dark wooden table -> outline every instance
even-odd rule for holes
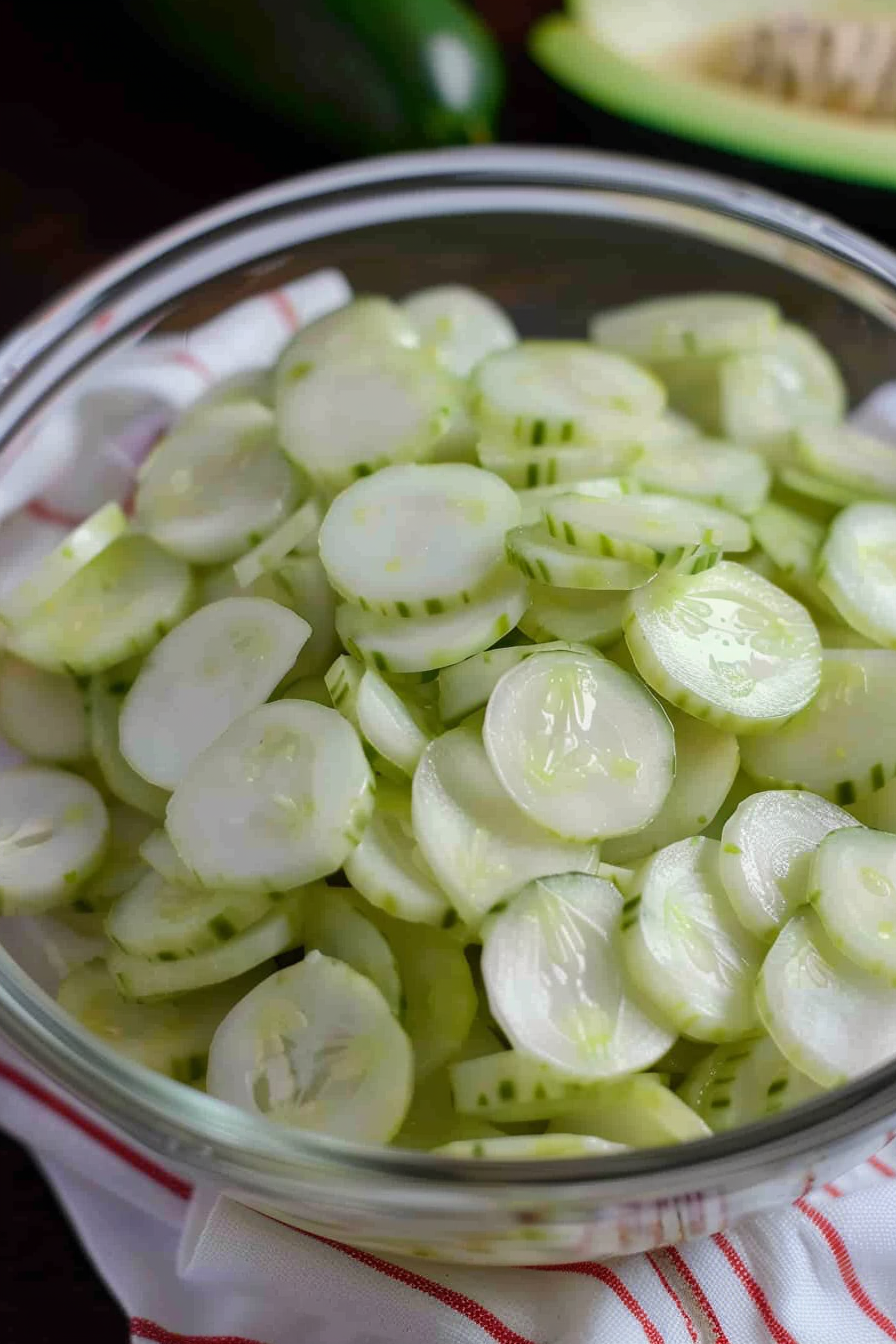
[[[3,54],[4,137],[0,166],[0,323],[8,328],[63,286],[128,245],[190,213],[245,190],[331,161],[333,156],[253,114],[198,81],[163,53],[137,38],[111,0],[44,10],[38,3],[9,2],[0,15],[0,50]],[[533,18],[558,6],[550,0],[480,0],[479,6],[506,44],[511,78],[503,140],[527,143],[587,145],[685,162],[752,180],[819,206],[886,241],[896,242],[896,221],[892,196],[785,172],[676,141],[597,112],[558,91],[526,58],[522,39]],[[26,1154],[0,1138],[0,1238],[3,1287],[0,1293],[0,1344],[57,1344],[62,1336],[97,1344],[119,1344],[127,1334],[121,1315],[96,1278]]]

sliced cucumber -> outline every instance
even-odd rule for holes
[[[330,694],[323,676],[301,676],[278,689],[273,698],[280,699],[290,699],[311,700],[328,708],[332,706]]]
[[[747,551],[751,545],[750,527],[742,518],[711,505],[662,494],[647,494],[608,501],[572,493],[557,496],[546,503],[543,512],[549,532],[557,539],[595,554],[626,559],[650,566],[657,564],[664,553],[680,546],[707,544],[729,551]]]
[[[101,796],[88,781],[63,771],[46,767],[21,767],[3,773],[0,794],[0,912],[34,914],[73,902],[81,885],[99,868],[109,841],[109,818]]]
[[[896,780],[890,780],[879,790],[849,806],[849,812],[862,824],[873,829],[892,833],[896,833]]]
[[[337,655],[340,647],[335,624],[336,598],[327,580],[325,569],[316,555],[290,557],[270,577],[274,586],[273,592],[258,595],[270,596],[287,606],[309,624],[311,632],[290,673],[290,677],[322,675]]]
[[[750,295],[698,293],[647,300],[598,313],[591,321],[588,334],[599,344],[618,350],[636,360],[648,363],[655,359],[688,356],[722,355],[764,347],[773,338],[781,320],[777,304]]]
[[[818,561],[818,584],[841,617],[862,634],[889,648],[896,647],[896,505],[884,503],[864,503],[848,506],[832,522]],[[896,451],[887,450],[896,460]]]
[[[97,912],[104,913],[114,900],[132,887],[146,875],[149,870],[141,854],[142,846],[154,828],[153,819],[122,803],[113,801],[106,803],[110,829],[108,847],[102,864],[98,871],[81,886],[70,908],[73,914],[87,916]],[[101,922],[97,932],[103,933]]]
[[[27,622],[74,577],[124,532],[128,522],[118,504],[108,503],[79,525],[37,564],[24,580],[4,593],[0,602],[0,619],[15,627]]]
[[[896,846],[896,836],[858,826],[854,822],[852,827],[830,834],[822,840],[813,856],[807,894],[833,944],[859,967],[883,978],[892,985],[896,985]]]
[[[91,749],[107,788],[118,798],[132,807],[158,820],[164,819],[169,793],[147,782],[135,772],[122,755],[119,744],[119,722],[122,704],[138,673],[139,661],[133,660],[91,678],[88,688],[87,697]]]
[[[262,918],[270,911],[275,895],[267,892],[218,892],[171,884],[152,870],[134,886],[117,899],[106,917],[105,928],[109,939],[123,951],[148,960],[173,961],[207,952],[228,941]]]
[[[699,1040],[718,1042],[735,1039],[757,1029],[758,1023],[752,990],[762,958],[762,945],[746,933],[733,914],[718,874],[720,845],[715,841],[696,836],[669,846],[647,860],[635,876],[635,894],[626,901],[623,920],[625,961],[634,982],[659,1013],[680,1032]]]
[[[496,1161],[547,1160],[559,1158],[589,1157],[599,1155],[605,1156],[624,1151],[626,1146],[588,1135],[551,1133],[540,1135],[503,1135],[498,1138],[480,1138],[454,1141],[432,1150],[434,1154],[455,1159],[480,1159]]]
[[[741,741],[742,766],[757,783],[768,786],[805,788],[845,807],[883,788],[896,772],[896,725],[892,713],[892,690],[896,676],[896,652],[888,650],[837,650],[824,651],[820,687],[813,700],[773,736],[749,737]]]
[[[518,490],[549,487],[559,483],[569,482],[569,487],[592,478],[606,476],[608,480],[614,480],[632,467],[644,451],[644,441],[648,432],[640,418],[619,413],[620,429],[615,428],[598,443],[524,448],[511,441],[506,433],[484,435],[477,445],[477,452],[481,466],[497,475]],[[648,427],[663,423],[650,419]]]
[[[652,569],[634,562],[584,554],[579,548],[569,546],[556,540],[543,523],[515,528],[508,532],[505,541],[507,559],[524,573],[525,577],[544,584],[569,589],[624,591],[640,586],[652,576]]]
[[[330,506],[320,531],[320,556],[332,584],[345,598],[386,615],[434,615],[469,603],[503,559],[505,532],[519,522],[520,506],[514,491],[497,476],[472,465],[448,463],[427,466],[403,465],[386,468],[349,486]]]
[[[285,607],[265,599],[246,597],[225,599],[198,610],[167,635],[145,661],[123,703],[119,724],[120,748],[128,763],[148,782],[170,790],[179,783],[196,757],[240,716],[262,705],[295,661],[311,630],[307,623]]]
[[[8,741],[34,760],[52,762],[78,762],[89,754],[88,724],[84,691],[69,674],[45,671],[8,654],[0,657],[0,730]]]
[[[671,788],[675,770],[674,736],[669,720],[644,686],[612,663],[595,655],[560,651],[525,660],[504,675],[490,697],[483,727],[483,743],[497,778],[515,804],[540,826],[569,840],[587,841],[639,830],[657,815]]]
[[[545,503],[556,495],[568,493],[571,487],[568,483],[560,482],[555,484],[519,489],[517,493],[521,508],[520,524],[526,527],[542,522],[542,512]],[[606,476],[597,476],[590,479],[575,479],[575,491],[605,499],[617,499],[628,493],[640,493],[642,487],[633,479],[628,477]]]
[[[778,470],[781,484],[803,500],[803,507],[808,507],[810,500],[817,510],[824,511],[828,519],[833,510],[851,503],[860,502],[862,498],[861,494],[838,483],[817,477],[807,472],[794,467],[781,465]]]
[[[740,444],[773,453],[789,442],[791,432],[837,423],[845,414],[847,398],[843,379],[831,356],[810,332],[793,324],[783,324],[778,330],[771,345],[761,350],[732,356],[721,363],[719,378],[720,421],[725,436]]]
[[[781,931],[762,965],[757,987],[757,1002],[761,1019],[775,1043],[793,1067],[824,1087],[836,1086],[892,1060],[896,1026],[896,992],[881,979],[859,969],[833,946],[815,912],[806,908],[794,915]]]
[[[617,642],[622,633],[626,592],[604,592],[571,588],[558,588],[544,584],[532,583],[529,590],[530,602],[519,623],[520,630],[539,644],[562,642],[589,646],[593,649],[602,649]]]
[[[725,561],[694,575],[661,574],[629,595],[625,631],[627,644],[639,672],[649,686],[683,710],[718,726],[743,734],[766,733],[784,723],[813,699],[821,677],[821,646],[815,626],[804,607],[775,586],[742,565]]]
[[[399,616],[385,617],[345,602],[336,612],[336,628],[345,646],[353,655],[382,672],[403,673],[433,670],[458,662],[489,647],[514,628],[525,610],[528,598],[524,579],[512,567],[508,566],[496,575],[493,586],[466,606],[438,615],[406,619]]]
[[[494,688],[505,672],[518,663],[535,654],[562,650],[567,651],[575,646],[566,641],[557,641],[550,643],[509,645],[496,647],[441,670],[438,676],[440,716],[445,724],[452,725],[485,706]]]
[[[301,328],[282,351],[277,364],[276,377],[282,383],[300,382],[308,367],[322,360],[337,360],[363,354],[368,350],[383,347],[414,348],[419,345],[419,336],[411,319],[399,306],[387,298],[373,295],[364,295],[320,317]]]
[[[536,826],[512,801],[495,775],[483,745],[479,722],[472,721],[435,739],[424,752],[413,780],[413,828],[421,850],[437,880],[465,924],[476,929],[487,912],[534,878],[557,872],[595,872],[600,858],[597,845],[566,842]]]
[[[700,1061],[689,1073],[679,1089],[679,1096],[690,1105],[714,1132],[727,1132],[740,1126],[775,1115],[817,1095],[821,1089],[817,1084],[792,1066],[768,1035],[718,1046]]]
[[[360,732],[357,714],[357,698],[364,672],[364,666],[349,655],[343,654],[336,658],[327,671],[324,678],[333,706],[339,712]]]
[[[120,994],[128,1000],[148,1002],[170,998],[212,985],[221,984],[240,976],[275,957],[300,945],[303,936],[305,917],[305,892],[299,890],[288,895],[266,915],[229,940],[201,953],[176,960],[153,960],[128,954],[116,948],[110,952],[107,964]]]
[[[484,1120],[457,1114],[454,1109],[448,1068],[444,1066],[416,1085],[412,1101],[401,1128],[392,1141],[395,1147],[417,1150],[429,1150],[451,1142],[466,1140],[501,1137],[501,1131]]]
[[[638,832],[608,840],[600,852],[605,863],[620,865],[628,865],[668,845],[698,833],[710,824],[724,802],[739,769],[739,751],[736,737],[671,707],[667,712],[674,731],[675,753],[675,776],[670,790],[657,816]]]
[[[339,889],[321,884],[312,897],[309,893],[306,897],[306,925],[304,938],[306,950],[317,951],[346,964],[369,979],[380,991],[394,1014],[399,1015],[402,1004],[402,988],[396,958],[387,940],[377,927]]]
[[[144,862],[166,883],[175,887],[197,887],[198,883],[196,876],[181,860],[164,829],[158,828],[151,831],[140,845],[139,852]]]
[[[751,516],[764,504],[770,488],[771,476],[768,465],[760,454],[717,440],[697,439],[669,447],[649,449],[631,468],[634,477],[644,488],[696,499],[742,515]]]
[[[243,715],[196,759],[176,788],[167,807],[167,830],[178,854],[203,885],[228,889],[282,890],[315,880],[339,868],[358,840],[372,809],[372,776],[356,732],[338,713],[310,701],[280,700]]]
[[[485,932],[482,969],[492,1013],[514,1048],[579,1081],[592,1081],[648,1067],[671,1046],[675,1034],[645,1013],[627,989],[616,940],[624,900],[614,886],[598,878],[573,873],[532,882],[514,899],[507,911],[492,918]]]
[[[825,528],[821,523],[776,502],[769,502],[750,519],[756,541],[780,572],[780,585],[792,589],[795,596],[830,615],[836,616],[836,611],[819,585],[816,575],[820,553],[825,537]]]
[[[188,566],[142,535],[125,535],[116,540],[81,570],[12,635],[8,648],[26,660],[52,671],[67,670],[76,675],[93,675],[131,657],[143,654],[188,613],[195,591]]]
[[[831,428],[821,427],[798,431],[795,437],[796,459],[806,471],[865,497],[896,501],[896,453],[891,445],[843,424]]]
[[[804,901],[810,897],[809,872],[816,849],[828,833],[857,824],[849,814],[820,796],[804,791],[774,790],[755,793],[740,804],[722,829],[719,869],[724,888],[739,920],[749,932],[761,939],[771,939]]]
[[[479,1117],[497,1124],[547,1120],[567,1112],[580,1097],[594,1094],[595,1085],[579,1082],[555,1070],[548,1064],[515,1050],[503,1051],[457,1062],[449,1067],[454,1105],[459,1114]]]
[[[216,1032],[210,1049],[207,1086],[210,1094],[286,1127],[323,1133],[353,1141],[388,1142],[400,1127],[411,1100],[413,1059],[410,1043],[377,988],[365,977],[340,962],[313,951],[303,962],[276,973],[251,992],[229,1013]]]
[[[554,1116],[546,1133],[590,1134],[631,1147],[656,1147],[708,1137],[712,1131],[704,1119],[654,1075],[642,1074],[597,1085],[590,1096],[578,1099],[572,1109]]]
[[[407,776],[412,776],[421,755],[432,735],[426,726],[422,712],[414,706],[409,697],[403,699],[375,669],[367,669],[362,677],[357,696],[358,725],[362,735],[373,750]]]
[[[244,589],[266,574],[278,570],[284,561],[295,551],[311,554],[316,551],[319,528],[324,515],[318,501],[313,498],[308,500],[253,549],[242,556],[233,564],[233,572],[237,583]]]
[[[464,377],[486,356],[515,344],[518,338],[514,325],[504,310],[482,293],[462,285],[443,285],[417,291],[402,301],[401,308],[418,334],[423,347],[434,351],[443,365],[457,375]]]
[[[386,790],[380,786],[373,816],[357,845],[344,862],[345,875],[357,891],[370,903],[384,912],[406,921],[445,928],[458,918],[419,849],[412,829],[410,792],[384,807],[381,796]]]

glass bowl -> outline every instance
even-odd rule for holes
[[[793,319],[813,329],[839,360],[855,402],[896,369],[896,255],[828,218],[762,191],[685,169],[595,153],[492,148],[397,156],[319,172],[227,203],[145,243],[66,293],[0,345],[0,440],[25,469],[37,433],[61,398],[124,348],[158,335],[185,332],[239,300],[323,267],[340,267],[357,290],[401,295],[420,286],[457,280],[479,286],[508,308],[525,335],[582,336],[593,309],[645,297],[694,289],[741,290],[772,296]],[[896,1064],[770,1120],[677,1148],[633,1151],[610,1157],[526,1163],[445,1160],[407,1151],[358,1148],[314,1136],[288,1133],[124,1061],[70,1020],[7,953],[0,950],[0,1030],[45,1072],[187,1179],[215,1184],[260,1211],[315,1233],[392,1253],[484,1264],[557,1263],[611,1256],[719,1231],[743,1215],[786,1203],[870,1156],[885,1143],[896,1112]]]

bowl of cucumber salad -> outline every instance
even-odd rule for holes
[[[631,1251],[710,1232],[840,1174],[884,1144],[896,1112],[896,405],[885,384],[896,361],[896,257],[791,203],[681,169],[553,151],[475,150],[376,161],[287,183],[186,223],[88,280],[0,348],[0,945],[0,1028],[19,1049],[108,1120],[191,1178],[219,1181],[255,1208],[305,1229],[388,1251],[487,1264],[551,1263]]]

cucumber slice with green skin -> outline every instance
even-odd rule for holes
[[[828,506],[828,517],[831,509],[837,509],[852,503],[860,502],[867,497],[838,483],[820,478],[798,468],[782,465],[779,469],[780,483],[805,501]]]
[[[442,721],[450,727],[485,706],[494,688],[507,670],[535,654],[570,650],[576,647],[567,640],[493,648],[441,670],[438,677],[439,710]],[[587,651],[583,644],[579,651]]]
[[[560,588],[532,582],[529,589],[530,603],[519,623],[520,630],[539,644],[559,642],[588,646],[592,649],[603,649],[618,641],[622,633],[626,593],[604,592],[571,588]]]
[[[102,797],[92,785],[75,775],[47,767],[22,767],[4,772],[0,808],[0,910],[4,914],[34,914],[73,902],[81,885],[100,867],[109,842],[109,819]]]
[[[410,792],[401,805],[381,806],[379,795],[373,816],[356,847],[344,862],[344,873],[354,888],[371,904],[386,913],[402,920],[447,928],[458,918],[435,879],[418,846],[412,830]]]
[[[392,1141],[395,1147],[416,1150],[430,1150],[448,1143],[465,1140],[501,1137],[501,1131],[486,1121],[457,1114],[454,1109],[448,1067],[438,1070],[416,1086],[411,1104],[400,1130]]]
[[[637,833],[608,840],[602,847],[602,860],[607,864],[628,865],[668,845],[694,835],[710,824],[724,802],[737,774],[739,766],[739,748],[735,737],[671,707],[667,712],[674,732],[675,750],[675,776],[670,790],[657,816]]]
[[[71,906],[73,913],[86,916],[95,912],[105,912],[114,900],[132,887],[146,875],[149,870],[141,854],[142,845],[154,829],[153,819],[124,804],[113,801],[106,804],[110,827],[108,848],[102,864],[98,871],[81,886]]]
[[[540,826],[569,840],[587,841],[637,831],[656,816],[670,791],[675,773],[674,735],[667,716],[642,684],[604,658],[573,652],[557,652],[526,660],[505,673],[489,699],[483,727],[483,742],[495,774],[515,804]]]
[[[740,804],[722,829],[719,874],[735,913],[745,928],[757,938],[771,940],[813,890],[808,878],[817,847],[831,832],[858,825],[848,813],[820,796],[805,791],[773,790],[755,793]]]
[[[305,939],[306,950],[318,952],[346,964],[369,979],[380,991],[393,1013],[398,1017],[402,1003],[402,987],[395,956],[386,938],[364,914],[338,889],[321,885],[314,898],[307,900]]]
[[[384,673],[407,673],[434,670],[460,661],[491,646],[516,626],[528,603],[528,593],[522,576],[509,565],[496,573],[492,586],[467,605],[443,614],[406,619],[400,616],[383,616],[346,603],[337,608],[336,629],[346,648],[359,660]]]
[[[381,614],[402,616],[435,615],[469,603],[504,557],[504,534],[519,522],[520,506],[514,491],[496,475],[465,463],[402,465],[386,468],[349,486],[331,505],[320,530],[320,556],[333,587],[347,599]]]
[[[850,829],[836,832],[823,839],[813,857],[807,893],[831,941],[857,966],[896,986],[896,952],[892,946],[896,920],[896,836],[854,825]]]
[[[589,323],[589,336],[598,344],[617,350],[638,362],[649,363],[656,359],[701,356],[715,356],[762,348],[774,337],[780,323],[780,311],[776,304],[750,295],[699,293],[648,300],[597,313]]]
[[[823,427],[806,429],[796,432],[794,443],[798,464],[809,473],[867,498],[875,498],[896,502],[896,456],[892,445],[843,424],[828,428]]]
[[[186,424],[171,431],[154,449],[141,470],[135,501],[136,518],[141,528],[170,553],[192,563],[211,564],[235,559],[255,546],[298,506],[302,487],[297,473],[278,445],[273,412],[256,400],[214,406],[192,415]]]
[[[140,846],[139,853],[144,862],[167,884],[176,887],[198,887],[199,884],[195,874],[183,863],[164,829],[158,828],[151,831]]]
[[[561,483],[576,484],[594,477],[606,476],[608,480],[616,480],[634,464],[643,453],[645,433],[638,417],[620,415],[621,421],[632,426],[624,440],[618,443],[611,439],[595,444],[523,448],[510,441],[507,435],[484,436],[477,445],[477,452],[481,466],[497,475],[517,490],[545,488]],[[650,420],[651,425],[663,422]]]
[[[595,872],[600,858],[597,845],[566,842],[537,826],[513,803],[496,776],[483,746],[480,723],[475,719],[436,738],[425,750],[414,776],[412,791],[413,832],[434,875],[464,923],[475,929],[490,910],[537,877],[559,872]]]
[[[712,1132],[707,1122],[658,1078],[648,1073],[598,1085],[591,1096],[579,1100],[572,1109],[553,1117],[546,1133],[590,1134],[634,1148],[662,1146],[708,1137]]]
[[[757,792],[757,785],[741,767],[721,807],[712,822],[703,829],[703,834],[712,839],[720,841],[724,827],[739,805],[748,797]]]
[[[848,811],[863,825],[876,830],[896,833],[896,780],[891,780],[881,789],[849,806]]]
[[[635,984],[661,1015],[681,1032],[696,1039],[717,1042],[735,1039],[758,1029],[753,989],[763,953],[762,945],[745,931],[734,916],[718,875],[720,845],[715,841],[696,836],[669,846],[647,860],[635,876],[635,894],[626,902],[623,920],[623,946],[627,968]]]
[[[367,669],[362,677],[358,692],[356,708],[360,732],[372,749],[408,777],[412,776],[422,754],[432,735],[425,725],[422,712],[416,711],[410,699],[403,699],[374,669]]]
[[[306,676],[297,678],[283,689],[276,691],[275,699],[292,699],[311,700],[329,708],[333,705],[324,677],[320,676]]]
[[[582,1083],[556,1071],[547,1064],[514,1050],[503,1051],[456,1062],[449,1066],[454,1108],[461,1114],[480,1117],[495,1124],[543,1121],[568,1112],[579,1098],[593,1095],[597,1085]]]
[[[834,947],[814,910],[802,909],[784,926],[766,957],[757,982],[756,999],[763,1025],[792,1066],[823,1087],[834,1087],[892,1060],[896,1026],[896,992],[882,979],[863,971]]]
[[[284,561],[296,550],[310,555],[316,551],[319,530],[323,517],[323,511],[318,501],[313,498],[306,501],[288,518],[253,549],[242,556],[233,564],[233,572],[237,583],[244,589],[266,574],[278,570]]]
[[[589,1135],[552,1133],[540,1135],[503,1135],[499,1138],[482,1138],[454,1141],[432,1150],[435,1155],[460,1159],[481,1159],[497,1161],[544,1160],[614,1154],[625,1150],[626,1146]]]
[[[815,1096],[823,1089],[797,1069],[782,1055],[769,1035],[718,1046],[690,1071],[679,1089],[679,1097],[695,1110],[712,1132],[721,1133],[775,1115]]]
[[[557,539],[595,554],[632,560],[650,566],[657,564],[664,553],[680,546],[707,544],[729,551],[748,551],[752,543],[750,527],[742,518],[714,506],[663,494],[647,494],[610,501],[569,493],[548,501],[542,509],[548,530]]]
[[[349,655],[343,654],[336,658],[325,674],[324,679],[334,708],[339,712],[360,732],[357,714],[357,697],[365,670],[363,665]]]
[[[642,678],[659,694],[692,715],[739,734],[765,734],[785,723],[812,700],[820,683],[822,658],[820,642],[811,617],[802,605],[745,566],[725,561],[694,575],[660,574],[647,585],[630,593],[624,627],[627,646]]]
[[[510,430],[520,443],[538,446],[587,440],[590,433],[600,433],[606,412],[658,418],[664,409],[665,395],[662,386],[647,372],[623,356],[593,347],[587,342],[555,340],[529,340],[484,359],[473,372],[471,380],[474,410],[483,425]]]
[[[505,543],[507,559],[528,578],[546,585],[570,589],[624,591],[640,586],[652,577],[653,569],[628,561],[589,556],[580,550],[557,541],[543,523],[514,528],[507,533]]]
[[[119,744],[119,721],[123,702],[138,673],[139,661],[133,660],[91,678],[87,693],[88,716],[91,750],[107,787],[111,793],[130,806],[158,820],[164,820],[169,793],[149,783],[134,771],[122,755]]]
[[[411,1101],[413,1056],[409,1040],[372,982],[346,965],[314,951],[300,963],[275,973],[244,998],[220,1024],[210,1048],[207,1083],[209,1093],[252,1113],[291,1128],[322,1133],[351,1141],[388,1142],[400,1128]]]
[[[312,367],[322,361],[336,361],[363,355],[366,351],[382,347],[417,348],[421,342],[413,322],[400,306],[385,297],[373,295],[364,295],[302,327],[279,355],[275,376],[277,383],[287,386],[300,381],[310,363]]]
[[[896,647],[896,504],[865,503],[848,506],[833,520],[818,559],[818,584],[840,616],[863,635],[889,648]]]
[[[209,1047],[218,1025],[235,1004],[258,983],[263,971],[255,970],[224,985],[196,992],[173,1003],[138,1005],[122,999],[104,962],[94,960],[73,971],[60,985],[57,998],[61,1007],[116,1052],[159,1073],[186,1084],[198,1084],[205,1076]]]
[[[9,742],[35,761],[60,762],[77,762],[90,754],[85,693],[70,675],[45,671],[8,654],[0,657],[0,730]]]
[[[244,714],[195,759],[173,793],[167,809],[167,830],[178,854],[203,885],[221,889],[281,891],[313,881],[337,870],[356,844],[372,810],[372,776],[357,734],[338,713],[309,701],[281,700]]]
[[[95,675],[131,657],[143,654],[188,613],[195,593],[189,567],[142,535],[125,535],[116,540],[81,570],[12,635],[7,647],[25,660],[52,671],[67,670],[76,676]]]
[[[744,738],[740,743],[742,767],[760,786],[807,789],[845,807],[883,788],[896,772],[896,725],[892,713],[892,690],[896,673],[896,652],[885,650],[826,650],[823,655],[820,689],[811,702],[772,736]]]
[[[648,491],[665,492],[698,500],[750,518],[764,503],[770,490],[771,475],[768,465],[760,454],[716,440],[695,440],[670,447],[649,449],[631,468],[634,478]]]
[[[829,615],[837,616],[836,609],[822,590],[816,577],[820,554],[825,537],[825,528],[821,523],[776,502],[770,502],[762,507],[750,520],[755,540],[780,572],[781,583],[791,589],[797,597]]]
[[[443,285],[417,291],[402,301],[401,310],[414,327],[424,348],[433,350],[443,365],[458,376],[466,377],[479,362],[489,355],[514,345],[518,339],[515,327],[505,311],[485,295],[474,289],[458,285]]]
[[[302,889],[289,894],[266,915],[229,940],[201,953],[176,960],[151,960],[130,955],[116,948],[110,952],[107,963],[119,993],[128,1000],[144,1002],[167,999],[231,980],[302,944],[305,919],[305,894]]]
[[[23,581],[4,594],[0,603],[0,620],[14,627],[25,624],[74,577],[127,529],[127,519],[117,503],[108,503],[79,525],[39,562]]]
[[[560,494],[569,493],[570,485],[561,481],[555,484],[519,489],[517,495],[521,508],[520,524],[525,527],[541,523],[544,503]],[[632,477],[598,476],[591,479],[576,479],[575,492],[606,499],[618,499],[624,495],[641,493],[641,487]]]
[[[199,609],[168,634],[146,659],[123,703],[119,725],[120,748],[126,760],[146,781],[173,791],[198,755],[216,740],[237,718],[263,704],[295,661],[310,632],[309,624],[281,605],[261,598],[229,598]]]
[[[671,1046],[675,1034],[643,1011],[627,989],[616,939],[624,901],[614,886],[597,878],[572,873],[531,883],[514,900],[507,911],[492,918],[485,932],[482,967],[491,1012],[514,1048],[569,1077],[585,1083],[647,1068]]]
[[[782,324],[769,348],[757,352],[741,354],[725,360],[720,369],[720,399],[722,427],[726,436],[736,442],[768,452],[780,451],[792,432],[837,423],[846,412],[847,397],[842,375],[827,351],[810,332],[794,324]]]

